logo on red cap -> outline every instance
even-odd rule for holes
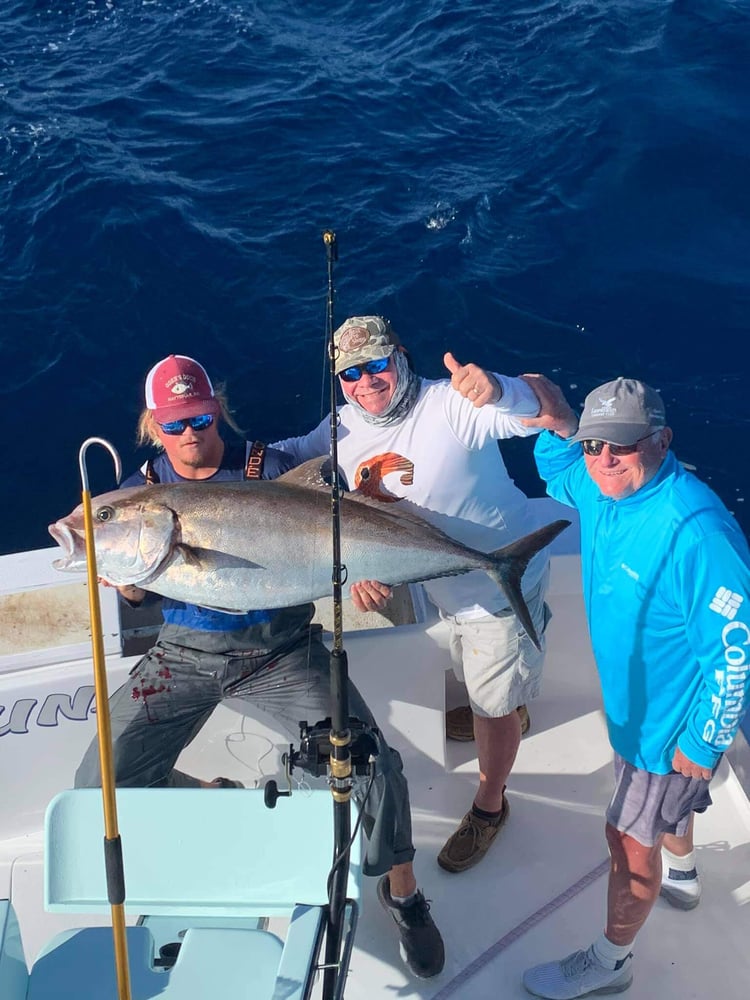
[[[147,375],[145,386],[145,398],[146,406],[153,414],[157,422],[162,423],[177,419],[182,419],[207,413],[220,414],[220,407],[215,398],[212,384],[203,366],[193,359],[185,356],[171,355],[155,365]]]

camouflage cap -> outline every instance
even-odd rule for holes
[[[335,372],[337,375],[347,368],[373,360],[389,357],[400,343],[388,320],[379,316],[349,317],[334,333],[334,346],[336,350]]]
[[[620,445],[632,445],[652,432],[666,426],[666,420],[664,404],[658,392],[644,383],[637,380],[619,377],[592,390],[586,398],[577,433],[569,441],[573,442],[588,439],[597,439]]]

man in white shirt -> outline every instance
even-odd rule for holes
[[[510,479],[497,444],[500,439],[536,433],[520,421],[539,414],[538,398],[523,380],[488,372],[473,364],[460,365],[450,352],[443,358],[451,379],[432,381],[417,376],[410,367],[408,356],[388,321],[380,316],[349,317],[334,334],[335,367],[346,402],[339,410],[338,460],[348,485],[383,503],[399,503],[466,545],[489,553],[534,530],[527,498]],[[469,691],[481,777],[473,805],[438,856],[438,864],[449,872],[462,872],[481,860],[510,814],[505,788],[521,739],[521,723],[517,709],[538,695],[544,654],[544,632],[550,615],[545,600],[549,574],[549,554],[543,549],[532,558],[523,578],[523,592],[538,638],[538,649],[497,587],[482,571],[427,582],[424,587],[450,629],[452,657]],[[327,417],[310,434],[274,443],[300,463],[329,452],[330,424]],[[361,611],[382,608],[391,589],[375,580],[352,585],[352,598]]]

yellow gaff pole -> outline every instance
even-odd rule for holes
[[[104,655],[91,504],[85,453],[90,445],[99,444],[106,448],[113,457],[118,484],[121,477],[121,461],[116,449],[104,439],[92,436],[82,444],[79,454],[84,522],[91,635],[94,671],[97,733],[101,773],[105,831],[104,850],[108,897],[111,907],[115,960],[119,1000],[130,1000],[131,994],[124,906],[125,891],[121,841],[118,831],[110,718],[108,702],[108,689]]]

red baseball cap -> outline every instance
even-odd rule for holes
[[[220,406],[215,397],[212,384],[203,366],[191,358],[179,355],[170,355],[152,367],[145,380],[145,404],[159,424],[209,413],[215,415],[221,414]]]

